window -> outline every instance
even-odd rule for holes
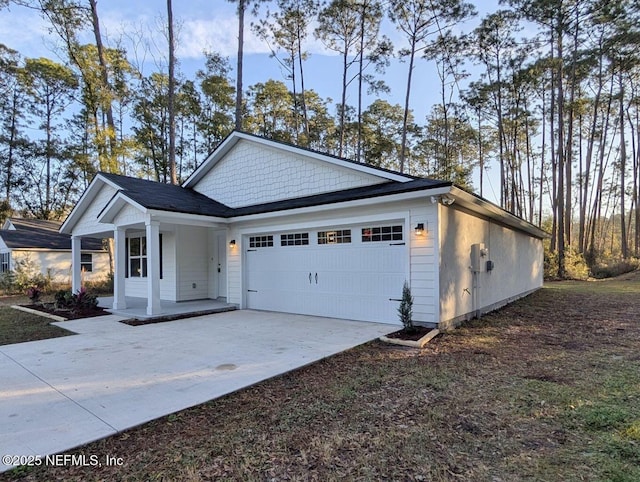
[[[10,271],[10,254],[11,253],[7,252],[6,253],[2,253],[0,256],[0,272],[4,273]]]
[[[382,226],[362,228],[362,242],[391,241],[403,241],[403,227],[400,225],[395,225],[393,226]]]
[[[265,236],[253,236],[249,238],[249,248],[266,247],[273,247],[273,235],[267,235]]]
[[[147,277],[147,260],[146,237],[135,237],[133,238],[128,238],[128,247],[127,251],[128,257],[127,264],[129,277]]]
[[[281,235],[281,246],[290,246],[309,245],[309,233],[292,233],[290,234],[285,234]]]
[[[139,237],[127,238],[125,242],[126,246],[125,277],[147,277],[147,253],[146,236]],[[159,232],[159,278],[163,280],[163,234]]]
[[[81,254],[81,270],[87,272],[92,272],[93,270],[92,254],[90,253],[86,253]]]
[[[318,232],[318,244],[336,244],[351,243],[351,232],[350,228],[345,230],[323,231]]]

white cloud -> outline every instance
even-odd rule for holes
[[[177,53],[178,57],[187,58],[197,58],[202,57],[203,50],[215,51],[225,56],[233,56],[237,51],[237,32],[238,26],[236,16],[217,16],[207,19],[187,19],[180,22],[179,27]],[[244,32],[245,38],[244,49],[246,53],[269,53],[268,46],[247,27]]]
[[[51,51],[58,40],[54,34],[50,34],[48,30],[48,23],[38,14],[33,10],[15,6],[5,10],[0,17],[0,43],[19,52],[23,57],[51,57]]]

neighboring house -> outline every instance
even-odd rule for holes
[[[148,315],[161,314],[160,300],[178,301],[221,297],[238,307],[399,324],[397,309],[405,280],[409,281],[414,299],[413,318],[418,322],[447,325],[497,307],[543,286],[543,231],[485,200],[444,182],[381,169],[236,131],[223,141],[181,187],[99,172],[60,229],[71,236],[74,253],[74,290],[80,286],[80,240],[86,236],[115,238],[114,310],[126,308],[125,296],[146,297]]]
[[[0,231],[0,272],[15,271],[21,263],[30,265],[38,272],[57,283],[71,283],[72,263],[71,236],[59,232],[62,222],[33,219],[8,218]],[[80,266],[82,275],[86,281],[94,281],[106,279],[109,272],[109,256],[102,243],[102,239],[87,238],[82,241],[82,250],[80,254]]]

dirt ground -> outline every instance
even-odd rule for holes
[[[0,476],[0,480],[405,480],[440,481],[601,480],[640,481],[640,272],[607,281],[550,283],[533,295],[436,338],[421,351],[373,342],[286,375],[69,452],[78,455],[121,458],[122,465],[21,468]]]

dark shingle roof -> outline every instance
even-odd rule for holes
[[[232,208],[209,198],[189,188],[119,175],[104,173],[99,174],[115,183],[124,195],[146,208],[174,212],[221,217],[225,218],[307,207],[355,200],[446,186],[452,186],[450,182],[421,178],[405,182],[390,181],[379,184],[337,191],[237,208]]]
[[[416,179],[416,180],[405,182],[398,182],[392,181],[379,184],[325,193],[304,197],[272,202],[268,203],[242,207],[234,209],[230,216],[240,216],[307,207],[376,197],[381,196],[441,187],[447,186],[451,186],[452,182],[439,181],[431,179]]]
[[[63,222],[58,221],[37,219],[19,218],[12,217],[8,219],[13,225],[17,229],[25,228],[30,229],[40,229],[53,231],[58,232]]]
[[[125,176],[107,173],[99,174],[119,186],[121,192],[132,200],[146,208],[182,213],[224,217],[230,208],[223,204],[209,198],[192,189],[179,186]]]
[[[12,219],[15,230],[0,230],[0,236],[7,246],[12,249],[29,248],[56,250],[71,250],[71,236],[66,234],[61,234],[56,230],[55,224],[59,230],[60,223],[53,221],[48,221],[43,223],[38,220],[26,220],[22,219],[18,220]],[[81,244],[83,250],[103,250],[102,240],[94,238],[82,238]]]

